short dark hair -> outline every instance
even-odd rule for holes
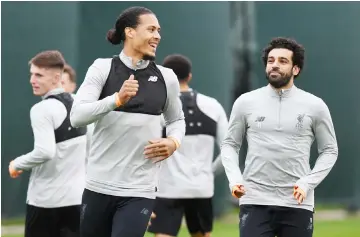
[[[63,56],[59,51],[55,50],[49,50],[47,51],[43,51],[34,56],[29,62],[29,65],[33,64],[34,65],[41,68],[57,68],[62,70],[64,69],[65,61]]]
[[[68,73],[69,74],[69,78],[71,82],[76,83],[76,73],[74,69],[68,64],[65,64],[64,69],[64,73]]]
[[[138,26],[139,22],[139,16],[146,14],[154,14],[152,11],[144,7],[136,6],[128,8],[122,12],[116,21],[115,26],[114,28],[110,29],[107,33],[107,40],[111,43],[115,45],[119,44],[123,41],[125,41],[125,28],[128,27],[135,28]]]
[[[190,60],[190,59],[183,55],[177,54],[171,54],[173,55],[169,55],[164,59],[163,64],[163,66],[168,68],[172,69],[178,78],[179,81],[183,81],[183,80],[187,79],[187,78],[191,72],[192,68],[192,64]]]
[[[276,37],[278,38],[273,38],[267,46],[263,49],[262,54],[262,59],[265,66],[267,65],[268,55],[270,51],[276,48],[282,48],[287,49],[293,52],[293,54],[292,59],[294,67],[295,65],[300,68],[300,72],[297,76],[300,74],[304,66],[304,59],[305,49],[301,44],[297,43],[294,39],[282,37]]]

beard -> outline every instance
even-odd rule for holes
[[[292,72],[287,73],[283,73],[277,70],[271,70],[270,72],[266,73],[266,77],[268,81],[273,87],[278,89],[279,88],[283,87],[289,84],[290,81],[293,76]],[[279,74],[274,76],[275,75],[270,76],[270,75],[272,72],[276,72]]]
[[[143,56],[143,60],[155,61],[156,57],[151,55],[145,54]]]

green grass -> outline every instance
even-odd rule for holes
[[[25,220],[24,219],[23,217],[18,217],[20,218],[14,218],[1,220],[1,224],[2,226],[17,225],[23,225]]]
[[[315,221],[314,233],[313,237],[360,237],[360,218],[350,218],[346,220],[336,221]],[[216,221],[214,225],[214,229],[212,237],[238,237],[238,227],[236,223],[226,223],[223,221]],[[190,237],[187,233],[186,227],[183,227],[178,237]],[[23,235],[7,235],[6,237],[23,237]],[[143,237],[154,237],[150,234],[147,234]]]

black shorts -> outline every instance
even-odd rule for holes
[[[241,237],[312,237],[313,233],[313,212],[305,209],[274,206],[250,205],[240,205],[239,224]]]
[[[154,199],[141,198],[137,197],[120,197],[102,194],[85,189],[82,200],[80,223],[80,233],[81,237],[144,237],[153,207]]]
[[[80,205],[55,208],[45,208],[27,205],[26,209],[25,230],[25,237],[79,237],[80,211]]]
[[[173,236],[177,236],[178,233],[181,226],[181,222],[184,215],[189,232],[193,234],[200,232],[204,234],[212,231],[213,223],[213,215],[212,198],[179,199],[157,198],[155,202],[154,212],[157,217],[151,220],[151,225],[148,229],[149,232],[154,233],[165,234]]]

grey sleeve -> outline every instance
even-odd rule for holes
[[[220,103],[218,103],[219,118],[217,122],[217,126],[216,141],[220,148],[226,134],[228,126],[228,121],[226,113]],[[224,171],[224,168],[221,161],[221,154],[219,154],[214,161],[212,165],[212,169],[215,174],[219,174]]]
[[[94,129],[95,124],[94,126],[94,124],[91,124],[87,125],[86,142],[86,156],[85,161],[87,165],[89,154],[90,156],[90,148],[92,136]]]
[[[108,75],[110,69],[111,61],[104,59],[97,59],[89,68],[86,74],[84,81],[76,94],[70,115],[70,119],[72,126],[76,127],[85,126],[92,123],[96,121],[108,113],[112,111],[116,108],[116,95],[115,93],[100,100],[98,100]]]
[[[48,112],[52,109],[50,108],[44,108],[44,104],[37,104],[31,109],[30,114],[31,124],[33,132],[34,138],[34,149],[30,152],[17,158],[13,162],[14,168],[17,170],[29,170],[36,166],[40,165],[51,159],[55,157],[56,153],[56,145],[53,120]]]
[[[296,184],[307,193],[311,190],[315,189],[329,173],[332,168],[336,162],[338,155],[338,148],[337,143],[336,136],[330,112],[326,104],[322,100],[318,107],[317,115],[314,122],[314,132],[318,147],[319,156],[314,167],[310,173],[304,177],[301,178]]]
[[[242,95],[235,102],[232,109],[229,121],[228,129],[221,147],[221,155],[222,163],[224,167],[226,175],[229,181],[230,191],[234,185],[243,185],[243,177],[239,165],[239,152],[243,142],[244,136],[246,132],[245,105],[244,100]]]
[[[163,114],[165,122],[166,128],[166,134],[168,137],[172,137],[176,139],[180,145],[185,133],[185,129],[186,127],[184,118],[184,114],[182,109],[182,105],[181,101],[179,97],[180,92],[180,88],[179,83],[175,74],[172,70],[168,69],[169,70],[162,70],[163,75],[167,84],[167,99],[164,110]]]

